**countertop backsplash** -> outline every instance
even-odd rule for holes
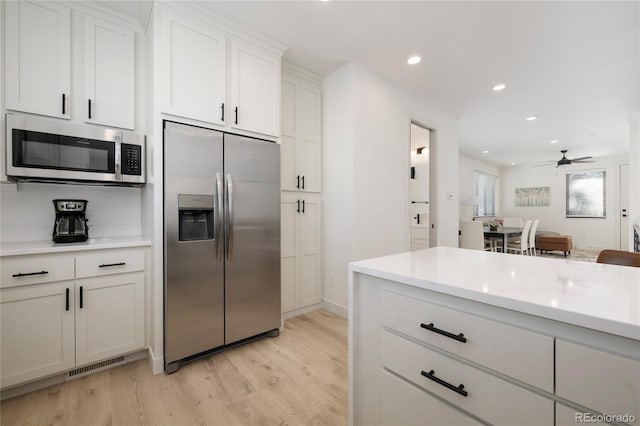
[[[115,187],[66,184],[19,183],[16,191],[0,191],[0,239],[1,243],[14,242],[45,241],[51,239],[55,215],[52,199],[83,199],[88,200],[87,211],[90,238],[104,238],[138,236],[141,234],[141,189],[130,187]]]

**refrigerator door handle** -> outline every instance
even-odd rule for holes
[[[223,236],[224,232],[222,228],[224,207],[224,190],[221,173],[216,173],[216,194],[215,223],[215,231],[216,241],[215,245],[216,259],[218,261],[223,261],[223,251],[224,247],[220,247],[223,242]]]
[[[232,260],[233,251],[234,233],[234,214],[233,191],[233,184],[231,174],[227,174],[227,194],[228,198],[227,211],[227,222],[226,220],[227,230],[226,234],[227,236],[227,260]]]

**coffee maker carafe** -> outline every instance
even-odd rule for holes
[[[53,200],[56,216],[54,225],[52,238],[54,242],[59,243],[81,242],[88,240],[88,220],[85,215],[86,210],[87,200],[72,200],[56,199]]]

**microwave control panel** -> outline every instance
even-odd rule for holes
[[[133,175],[142,176],[142,161],[141,157],[142,153],[142,149],[140,145],[127,144],[123,143],[121,147],[122,164],[121,166],[122,174],[127,175]]]

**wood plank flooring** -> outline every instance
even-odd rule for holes
[[[0,404],[0,422],[3,426],[16,425],[232,425],[342,425],[347,423],[347,324],[345,319],[323,310],[319,310],[284,321],[285,326],[279,337],[263,339],[183,366],[174,374],[152,376],[147,361],[142,360],[4,401]]]

